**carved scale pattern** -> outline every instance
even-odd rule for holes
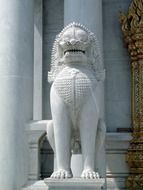
[[[128,12],[127,16],[121,12],[120,16],[120,20],[124,37],[125,41],[127,45],[128,51],[130,55],[131,61],[132,83],[132,109],[131,107],[132,117],[133,132],[132,134],[133,138],[130,144],[127,155],[127,161],[129,165],[131,174],[128,178],[127,181],[127,185],[126,183],[128,189],[137,189],[135,190],[143,189],[143,0],[133,0],[128,10]]]
[[[69,70],[65,68],[62,73],[57,76],[53,84],[61,98],[63,98],[64,102],[70,106],[74,111],[78,111],[78,107],[81,107],[84,101],[89,94],[91,94],[92,90],[96,85],[97,81],[95,77],[92,76],[92,71],[91,73],[89,72],[85,74],[85,73],[83,74],[81,70]],[[62,77],[63,75],[64,77],[64,78]]]

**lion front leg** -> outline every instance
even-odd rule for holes
[[[96,135],[99,117],[99,113],[97,107],[92,98],[91,96],[83,106],[80,113],[80,120],[79,124],[80,130],[81,144],[82,148],[83,166],[83,171],[81,175],[82,178],[88,179],[92,179],[99,178],[99,175],[97,171],[95,171],[95,149]]]
[[[51,110],[52,114],[54,131],[55,143],[55,151],[57,162],[57,171],[56,171],[50,176],[53,178],[68,178],[72,177],[72,173],[70,168],[71,154],[71,122],[70,117],[67,106],[62,99],[58,94],[55,89],[54,86],[52,86],[51,91],[51,97],[50,95],[51,101]]]

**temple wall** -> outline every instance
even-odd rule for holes
[[[105,91],[106,120],[107,126],[108,131],[116,131],[117,128],[126,128],[130,127],[131,123],[130,106],[130,63],[128,53],[123,42],[123,38],[119,21],[119,11],[123,11],[126,13],[131,0],[117,0],[119,1],[111,0],[103,0],[103,36],[104,58],[104,62],[106,70]]]

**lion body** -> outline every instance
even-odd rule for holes
[[[80,177],[87,178],[99,178],[99,174],[95,170],[98,168],[95,168],[95,149],[99,135],[98,134],[98,130],[101,129],[99,123],[104,125],[101,126],[105,128],[104,122],[100,122],[102,118],[100,116],[100,106],[97,101],[96,92],[97,87],[102,79],[102,74],[100,76],[99,73],[104,73],[101,68],[101,60],[97,58],[100,58],[99,53],[97,50],[95,36],[84,27],[75,23],[73,23],[68,26],[60,33],[55,42],[53,50],[52,59],[52,66],[51,71],[49,74],[50,81],[54,82],[53,83],[51,89],[50,97],[51,109],[53,121],[53,129],[51,130],[51,126],[49,131],[52,131],[54,142],[55,143],[51,142],[52,147],[54,148],[57,160],[57,170],[52,175],[53,178],[67,178],[72,177],[72,173],[70,167],[71,155],[72,149],[76,149],[79,153],[81,150],[83,157],[83,171]],[[105,129],[103,134],[101,145],[104,143]],[[51,137],[49,137],[49,141],[51,141]],[[47,134],[48,136],[48,129]]]

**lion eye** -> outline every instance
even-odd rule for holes
[[[65,44],[70,45],[70,42],[68,41],[65,42],[67,43]]]
[[[77,35],[77,37],[79,41],[86,42],[87,41],[87,37],[86,33],[80,32],[78,30]]]
[[[65,34],[67,35],[63,35],[62,39],[64,39],[62,40],[66,42],[67,40],[68,42],[71,37],[69,34]]]

